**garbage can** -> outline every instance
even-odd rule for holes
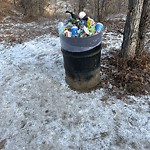
[[[95,87],[100,81],[100,67],[101,47],[101,43],[102,33],[100,33],[95,35],[83,38],[77,38],[79,37],[74,38],[66,37],[62,35],[60,37],[61,46],[61,50],[63,55],[64,64],[65,72],[65,78],[67,83],[70,87],[72,89],[80,91],[86,91],[91,89]]]

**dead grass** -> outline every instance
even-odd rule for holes
[[[106,78],[104,80],[103,87],[105,84],[105,88],[108,88],[111,92],[113,91],[119,93],[137,95],[146,94],[150,94],[150,57],[149,53],[145,52],[144,52],[139,56],[131,60],[125,60],[119,56],[117,52],[113,51],[110,55],[111,56],[106,56],[106,57],[102,59],[102,66],[101,71],[106,74]],[[107,87],[108,83],[111,83],[112,87],[113,88]]]
[[[11,10],[13,9],[13,5],[8,1],[7,0],[3,1],[5,0],[0,0],[0,7],[1,5],[0,12],[0,23],[4,18],[5,17],[9,15],[12,15],[12,11]]]

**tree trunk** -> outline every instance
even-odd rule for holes
[[[104,19],[104,13],[105,5],[106,1],[104,0],[102,0],[101,5],[101,13],[100,18],[101,20]]]
[[[24,15],[27,16],[36,16],[41,15],[44,11],[43,12],[44,8],[44,3],[45,5],[44,0],[21,0],[21,4],[24,11]]]
[[[99,23],[100,19],[100,0],[97,0],[97,20]]]
[[[94,16],[94,21],[95,19],[98,23],[100,20],[100,7],[99,3],[100,5],[100,0],[95,0],[94,3],[95,3],[95,7]]]
[[[15,7],[16,5],[16,0],[13,1],[14,5]]]
[[[150,0],[144,0],[143,7],[142,15],[141,17],[139,29],[139,33],[138,36],[139,40],[138,42],[136,54],[138,55],[142,53],[143,50],[144,52],[145,41],[146,33],[148,26],[150,23],[150,14],[149,16],[150,10]]]
[[[85,6],[85,0],[79,0],[79,12],[83,11]]]
[[[139,28],[141,17],[143,5],[144,0],[129,0],[128,10],[127,19],[125,25],[123,41],[121,53],[123,57],[128,59],[129,58],[134,58],[136,53],[136,50],[138,42],[138,36]]]

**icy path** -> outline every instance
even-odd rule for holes
[[[63,59],[60,47],[59,38],[53,37],[46,35],[34,40],[7,48],[4,45],[0,44],[0,120],[0,141],[6,139],[4,150],[136,150],[149,150],[150,146],[150,96],[136,97],[130,96],[127,101],[128,103],[110,96],[105,93],[104,89],[99,89],[89,93],[80,93],[70,90],[65,81],[65,77],[63,65]],[[113,32],[105,35],[109,37],[107,43],[111,43],[103,51],[105,54],[110,48],[119,47],[119,45],[115,45],[116,41],[122,39],[120,37],[113,39]]]

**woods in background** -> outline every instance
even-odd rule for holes
[[[36,16],[43,15],[44,11],[45,4],[45,0],[13,0],[13,2],[15,6],[20,8],[21,12],[22,11],[25,16],[30,16],[30,17],[32,16]]]
[[[52,17],[56,17],[59,18],[63,17],[64,14],[61,12],[65,12],[67,10],[72,11],[76,13],[80,13],[79,12],[84,10],[85,11],[93,18],[98,21],[103,19],[109,15],[111,14],[124,13],[126,13],[128,0],[121,0],[123,1],[117,0],[76,0],[78,1],[70,0],[10,0],[8,1],[12,1],[17,8],[20,8],[21,11],[23,11],[24,15],[29,16],[48,15]]]
[[[117,14],[127,14],[127,20],[125,26],[124,38],[122,46],[122,50],[121,52],[123,57],[130,57],[132,58],[143,49],[144,49],[144,45],[146,29],[147,27],[146,22],[149,12],[148,14],[149,8],[149,4],[148,0],[121,0],[123,1],[117,0],[75,0],[77,1],[71,0],[10,0],[8,1],[13,1],[14,4],[17,8],[18,6],[25,16],[34,17],[38,17],[42,15],[47,15],[53,18],[59,19],[64,18],[66,17],[65,11],[68,10],[73,12],[77,14],[81,11],[84,11],[97,22],[104,20],[106,17]]]

